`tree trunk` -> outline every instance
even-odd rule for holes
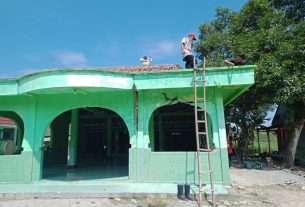
[[[295,157],[297,145],[305,122],[305,119],[299,119],[301,120],[296,120],[288,121],[287,128],[287,143],[284,155],[284,160],[283,167],[288,168],[290,168],[294,166]],[[294,118],[295,120],[295,115]]]

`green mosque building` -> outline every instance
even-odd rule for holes
[[[12,120],[14,126],[0,125],[0,183],[31,183],[45,180],[54,181],[58,180],[63,181],[95,180],[122,181],[141,183],[196,183],[197,178],[196,161],[196,147],[194,117],[194,78],[192,69],[181,69],[176,65],[150,65],[148,66],[97,68],[84,68],[54,69],[37,72],[13,79],[0,79],[0,118]],[[213,166],[215,184],[226,185],[230,183],[226,137],[226,131],[224,115],[224,106],[229,104],[250,87],[254,82],[254,76],[255,64],[246,66],[207,68],[206,75],[207,106],[209,136],[215,149],[211,154]],[[203,166],[207,168],[207,156],[203,153],[201,160]],[[209,182],[208,174],[203,180]]]

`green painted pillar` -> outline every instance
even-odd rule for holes
[[[77,159],[76,160],[77,152],[77,146],[78,128],[78,109],[74,109],[72,110],[71,121],[71,134],[69,144],[69,146],[68,153],[69,151],[68,167],[75,167]]]
[[[158,115],[158,121],[159,137],[159,151],[164,151],[165,145],[164,135],[163,130],[162,115]]]
[[[229,176],[230,178],[229,171],[228,157],[227,148],[227,141],[225,124],[224,111],[224,107],[223,102],[222,93],[221,89],[216,89],[216,95],[215,99],[216,113],[217,126],[219,138],[219,143],[215,142],[216,146],[219,150],[219,154],[220,156],[218,160],[220,164],[221,168],[221,174],[219,178],[220,179],[221,179],[223,183],[229,183],[230,181]]]
[[[112,117],[108,117],[107,120],[107,157],[111,157],[112,153]]]
[[[37,105],[37,101],[35,97],[33,98],[29,98],[28,101],[24,102],[23,103],[23,104],[27,104],[27,109],[25,113],[26,118],[27,117],[24,121],[24,129],[28,129],[26,130],[24,130],[23,140],[22,142],[23,152],[30,151],[39,151],[39,149],[41,146],[41,142],[39,142],[39,141],[35,143],[35,137],[37,129],[36,130],[37,119],[36,115]]]
[[[144,133],[144,115],[145,117],[144,110],[144,106],[145,108],[143,101],[143,91],[139,91],[138,94],[138,102],[137,119],[137,148],[146,148],[149,146],[145,146]]]
[[[155,140],[154,135],[154,114],[152,114],[150,119],[149,126],[149,131],[150,147],[153,152],[154,150],[154,138]]]
[[[224,110],[224,108],[222,94],[222,92],[219,88],[217,91],[216,98],[216,112],[218,127],[219,138],[220,142],[219,141],[219,146],[217,146],[217,143],[215,143],[217,148],[223,148],[227,149],[226,129],[225,125]]]

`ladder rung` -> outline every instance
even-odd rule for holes
[[[200,108],[198,109],[196,110],[198,111],[206,111],[204,109]]]
[[[204,132],[198,132],[199,135],[206,135],[208,133]]]
[[[205,78],[204,80],[194,80],[194,82],[206,82]]]
[[[205,123],[205,120],[197,120],[198,123]]]
[[[204,174],[213,173],[213,171],[209,170],[202,170],[200,171],[201,175],[203,172]]]
[[[213,150],[211,149],[200,148],[199,151],[204,152],[213,152]]]
[[[204,190],[205,189],[201,189],[198,191],[202,193],[205,192],[215,192],[214,188],[212,191],[212,189],[208,189]]]
[[[204,98],[197,98],[198,101],[202,100],[203,101],[206,99]]]

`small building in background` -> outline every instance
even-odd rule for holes
[[[0,140],[11,140],[15,142],[16,142],[17,136],[17,127],[16,125],[11,119],[3,117],[0,117]]]
[[[287,114],[288,109],[287,106],[283,105],[279,105],[276,111],[274,118],[273,117],[271,128],[273,128],[277,135],[278,144],[280,153],[284,153],[285,146],[287,143],[287,121],[288,119]],[[305,163],[305,125],[304,125],[297,145],[296,156],[296,162],[301,161],[304,165]]]

